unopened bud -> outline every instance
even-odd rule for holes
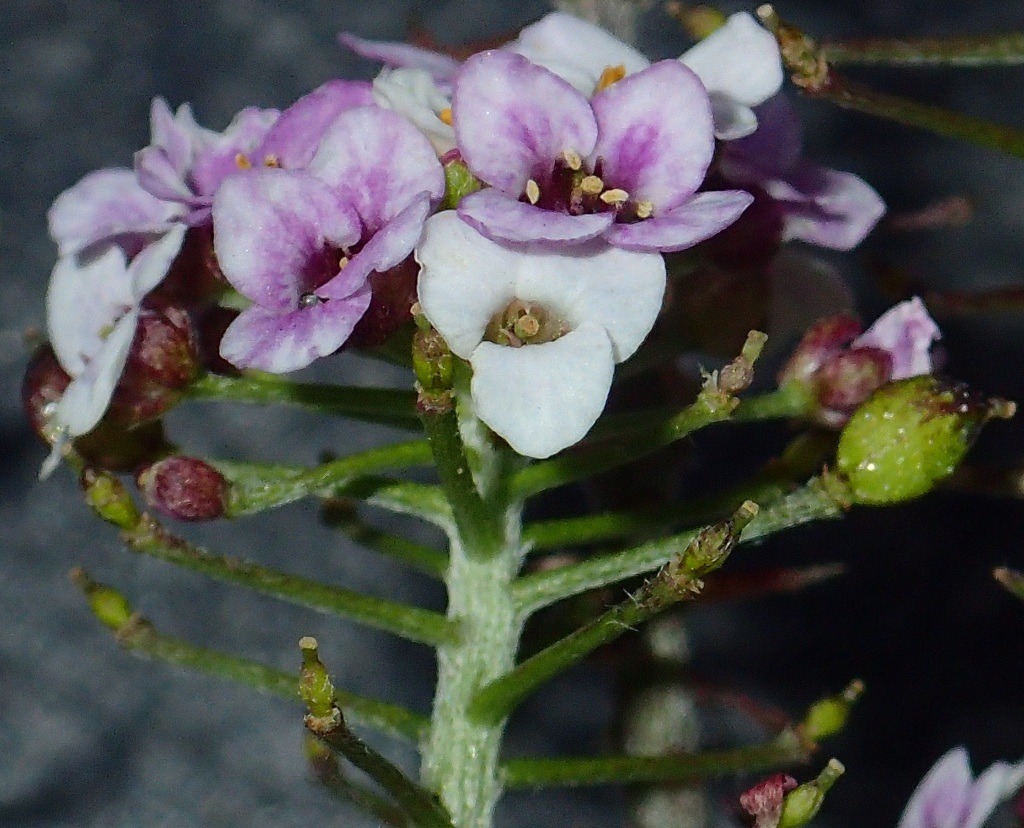
[[[864,688],[863,682],[856,680],[847,687],[842,694],[821,700],[812,705],[809,709],[802,725],[802,733],[813,742],[833,735],[841,730],[845,725],[853,704],[863,692]]]
[[[826,793],[845,771],[844,767],[837,759],[831,759],[828,764],[814,781],[801,785],[786,794],[779,823],[777,828],[799,828],[809,822],[819,811],[824,801]]]
[[[180,308],[168,306],[160,309],[145,308],[140,312],[138,324],[125,367],[111,402],[109,416],[127,425],[155,419],[179,401],[181,392],[200,372],[200,361],[197,337],[188,313]]]
[[[125,596],[115,589],[105,586],[94,581],[80,568],[75,568],[69,573],[69,577],[84,593],[91,609],[95,616],[107,627],[115,632],[120,631],[132,621],[133,611],[131,606]]]
[[[458,205],[462,198],[481,189],[482,183],[469,169],[456,149],[442,157],[446,185],[444,197],[441,204],[441,209],[455,209]]]
[[[179,252],[163,280],[147,297],[147,301],[162,305],[173,305],[190,308],[194,308],[207,304],[225,290],[227,284],[214,252],[212,223],[189,227]]]
[[[780,386],[792,381],[809,382],[824,364],[837,355],[862,333],[863,328],[857,320],[850,316],[842,314],[819,320],[806,333],[778,375],[778,382]]]
[[[23,410],[33,430],[47,442],[48,429],[47,424],[53,408],[71,382],[71,378],[59,363],[50,344],[44,344],[35,351],[29,361],[22,383],[21,389]]]
[[[740,795],[739,800],[741,807],[754,818],[754,828],[777,828],[781,817],[785,794],[798,786],[796,780],[787,774],[778,773],[760,782]]]
[[[87,502],[102,519],[124,530],[129,530],[137,526],[140,516],[133,500],[120,480],[109,473],[86,467],[81,476],[80,480]]]
[[[986,400],[963,385],[946,382],[930,376],[920,376],[887,384],[876,391],[853,415],[841,435],[836,457],[838,471],[845,476],[854,502],[875,505],[898,503],[923,495],[953,472],[966,453],[984,422],[994,416],[1010,416],[1013,405],[999,400]]]
[[[875,348],[856,348],[836,355],[825,363],[814,376],[813,383],[822,418],[828,423],[829,418],[838,419],[840,425],[877,389],[888,382],[892,373],[892,359],[886,351]]]
[[[201,459],[184,456],[173,456],[154,463],[138,473],[136,483],[147,504],[162,515],[178,520],[195,522],[214,520],[224,515],[228,499],[228,483],[219,471]]]

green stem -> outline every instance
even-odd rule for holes
[[[368,476],[357,478],[333,491],[329,496],[340,498],[353,498],[380,509],[421,519],[446,531],[452,526],[451,510],[439,486],[400,481],[384,477]]]
[[[327,792],[339,799],[352,804],[372,817],[379,822],[392,828],[408,828],[411,824],[406,812],[368,787],[349,780],[343,773],[336,755],[325,745],[310,733],[307,733],[306,752],[311,769],[319,782]]]
[[[792,731],[786,731],[768,743],[732,749],[691,754],[660,756],[628,756],[537,758],[520,758],[509,760],[504,764],[505,784],[511,788],[643,783],[666,783],[683,784],[699,782],[712,777],[761,772],[781,768],[809,761],[809,751]]]
[[[494,724],[506,718],[519,703],[547,681],[580,661],[599,647],[614,640],[680,601],[694,597],[700,590],[700,578],[722,565],[737,542],[742,528],[758,512],[754,503],[747,503],[732,520],[699,532],[685,549],[633,595],[589,623],[529,658],[502,677],[491,682],[476,695],[469,709],[470,715],[479,721]]]
[[[383,471],[429,465],[432,461],[431,449],[427,441],[417,440],[385,446],[334,460],[311,468],[286,465],[263,464],[223,460],[211,462],[231,484],[227,517],[237,517],[255,513],[286,504],[308,496],[328,496],[359,478]]]
[[[296,383],[271,375],[229,377],[213,374],[206,374],[193,382],[187,392],[189,397],[198,400],[221,400],[263,405],[282,403],[294,405],[311,411],[414,430],[418,429],[415,408],[415,393],[402,389],[368,388]]]
[[[524,618],[544,607],[569,597],[646,573],[663,565],[693,540],[699,530],[691,530],[663,539],[643,544],[617,553],[600,556],[552,570],[538,572],[519,578],[513,587],[517,609]],[[839,481],[832,477],[814,478],[801,488],[766,506],[743,532],[742,541],[750,541],[765,537],[778,531],[812,521],[840,517],[845,506]]]
[[[327,585],[264,567],[243,559],[215,555],[170,534],[149,517],[143,517],[136,526],[121,533],[123,540],[132,550],[223,581],[240,584],[254,590],[322,612],[350,619],[368,626],[387,631],[407,639],[435,646],[458,638],[456,626],[438,613]]]
[[[748,422],[796,418],[806,414],[811,408],[813,401],[805,386],[798,383],[789,383],[770,392],[743,398],[730,417],[733,422]]]
[[[355,543],[406,564],[419,571],[434,577],[443,577],[448,565],[447,555],[431,547],[380,530],[363,520],[350,500],[333,498],[325,501],[321,514],[325,523],[343,532]]]
[[[822,47],[829,62],[834,64],[875,65],[910,67],[937,66],[959,68],[1024,64],[1024,33],[1014,32],[1005,34],[944,38],[883,38],[844,42],[824,42]]]

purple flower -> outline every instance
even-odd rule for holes
[[[213,201],[215,248],[225,278],[252,303],[228,328],[221,343],[220,355],[236,366],[280,373],[298,369],[339,349],[369,306],[371,295],[367,281],[371,273],[387,271],[404,261],[417,242],[432,201],[440,199],[444,191],[444,173],[429,142],[411,125],[395,113],[371,106],[346,110],[328,125],[306,170],[258,167],[229,177],[221,185]]]
[[[706,239],[731,223],[751,203],[751,195],[741,191],[697,193],[714,152],[710,103],[699,78],[677,61],[663,61],[615,83],[588,99],[564,80],[519,55],[499,50],[478,53],[464,64],[455,80],[452,107],[457,144],[468,167],[492,188],[464,197],[457,210],[462,218],[491,239],[510,242],[580,243],[600,236],[617,247],[644,252],[682,250]]]
[[[470,393],[478,417],[523,456],[545,458],[581,440],[600,415],[610,389],[615,365],[630,357],[646,338],[660,311],[665,285],[665,267],[661,255],[620,250],[597,240],[566,249],[540,245],[504,246],[486,239],[448,210],[429,218],[415,256],[422,266],[417,293],[424,312],[457,356],[470,361],[473,371]]]
[[[877,193],[857,175],[826,168],[800,158],[801,140],[799,124],[790,104],[783,95],[777,95],[756,110],[759,127],[751,136],[724,144],[718,170],[729,185],[762,189],[782,211],[783,240],[797,239],[831,249],[849,250],[862,241],[885,212],[885,204]]]
[[[1014,794],[1024,783],[1024,762],[1013,765],[1005,762],[996,762],[984,771],[976,780],[973,776],[967,753],[963,747],[956,747],[940,758],[918,785],[902,814],[898,828],[980,828],[999,804]]]

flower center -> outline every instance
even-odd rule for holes
[[[513,347],[550,342],[562,337],[571,330],[569,323],[553,314],[545,307],[536,303],[515,299],[505,308],[493,316],[485,330],[484,339],[497,344]]]
[[[651,217],[654,211],[650,201],[634,201],[626,190],[609,185],[602,177],[602,159],[598,158],[591,171],[578,153],[567,149],[554,163],[548,180],[542,184],[534,179],[528,179],[519,200],[549,210],[575,215],[614,212],[616,221],[623,223],[631,223]]]
[[[301,272],[299,282],[300,292],[297,302],[298,309],[314,307],[329,300],[316,294],[316,290],[335,277],[348,264],[350,251],[325,243],[320,251],[310,256]]]

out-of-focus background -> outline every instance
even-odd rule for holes
[[[133,557],[87,511],[66,468],[42,485],[35,476],[46,451],[27,430],[18,402],[26,333],[43,325],[43,294],[56,251],[46,236],[45,211],[55,196],[91,169],[130,164],[133,151],[148,142],[148,104],[154,95],[192,103],[201,123],[219,129],[245,104],[283,107],[329,77],[371,77],[376,67],[345,53],[333,41],[338,30],[400,40],[412,22],[448,44],[506,35],[547,11],[545,2],[206,0],[185,4],[80,0],[15,0],[0,17],[0,343],[3,553],[0,572],[0,825],[125,827],[370,825],[355,812],[340,810],[309,781],[300,754],[301,720],[298,708],[216,680],[132,659],[94,621],[65,575],[74,564],[123,589],[136,606],[168,633],[290,670],[297,668],[297,638],[316,634],[326,661],[344,686],[426,710],[431,659],[423,649]],[[835,826],[892,825],[920,775],[946,748],[963,742],[977,765],[1024,756],[1024,607],[995,586],[988,573],[997,563],[1023,565],[1024,504],[950,492],[899,509],[855,510],[843,523],[797,530],[744,554],[738,564],[846,561],[847,576],[805,593],[695,611],[693,672],[703,681],[728,683],[796,715],[810,700],[861,676],[870,688],[846,734],[826,748],[848,765],[820,823]],[[884,306],[874,275],[898,267],[931,290],[987,289],[1024,284],[1024,162],[805,101],[808,156],[867,178],[899,214],[960,194],[975,203],[974,221],[962,228],[898,233],[884,224],[856,255],[832,258],[857,288],[869,320]],[[233,525],[202,527],[188,535],[225,551],[378,594],[440,607],[439,590],[343,542],[317,523],[314,505],[300,504]],[[283,412],[198,405],[171,418],[172,435],[192,449],[229,457],[313,462],[321,450],[352,451],[380,439],[380,431]],[[821,3],[794,0],[778,8],[813,33],[837,37],[971,33],[1024,28],[1020,5],[1006,0],[969,6],[945,0]],[[512,725],[510,752],[587,752],[606,745],[613,700],[607,666],[578,669],[525,708]],[[994,394],[1024,399],[1024,314],[1004,310],[944,320],[948,372]],[[876,70],[853,73],[882,88],[1024,128],[1024,67],[967,70]],[[501,812],[500,825],[620,826],[625,818],[621,791],[596,790],[511,796]],[[975,457],[989,463],[1024,462],[1024,429],[1013,423],[991,428]],[[670,19],[655,9],[641,23],[641,44],[655,57],[678,54],[687,43]],[[379,367],[348,357],[325,369],[356,383],[380,379]],[[401,762],[412,757],[386,740],[380,745]],[[711,436],[707,450],[729,451],[728,439]]]

